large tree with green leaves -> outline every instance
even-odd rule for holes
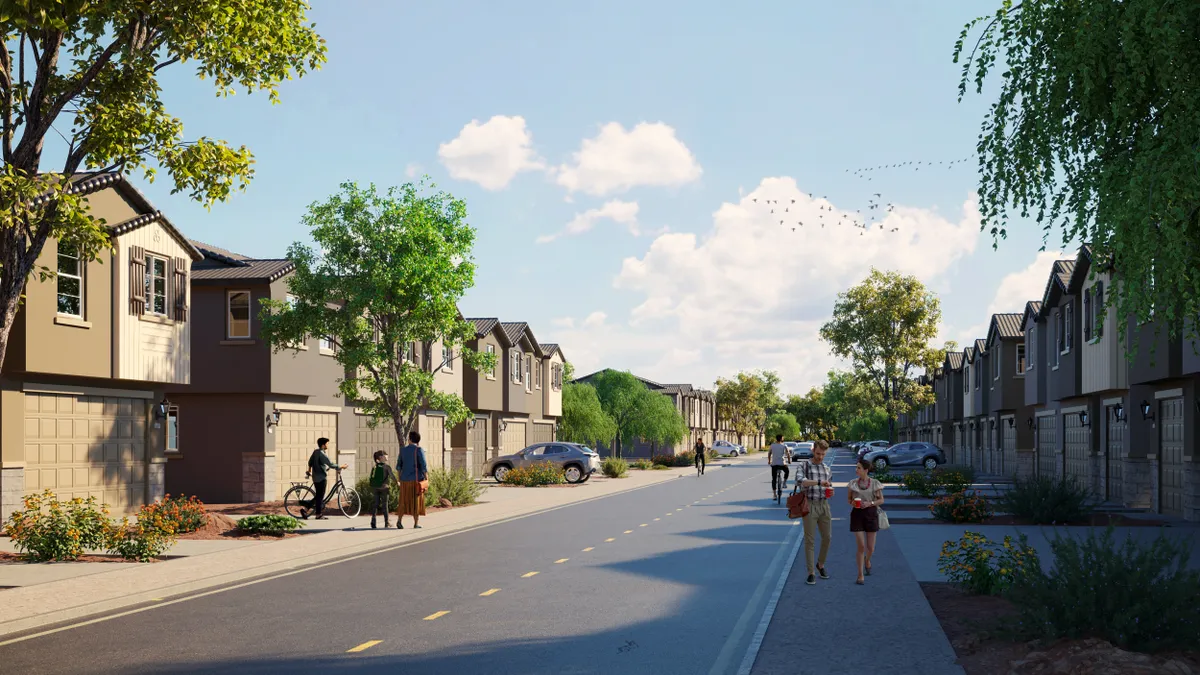
[[[322,65],[326,46],[306,17],[309,5],[301,0],[243,0],[235,5],[217,0],[23,0],[0,3],[0,141],[5,166],[0,178],[0,365],[6,353],[9,333],[28,279],[35,271],[43,281],[57,272],[36,262],[49,238],[80,252],[81,260],[95,260],[109,245],[109,234],[64,178],[88,170],[144,173],[152,181],[158,169],[165,169],[177,191],[207,205],[226,199],[236,189],[244,189],[253,174],[251,152],[218,139],[185,137],[182,121],[166,112],[158,73],[177,64],[191,65],[199,77],[213,81],[219,97],[237,90],[266,91],[273,102],[278,100],[278,84]],[[47,141],[62,145],[60,162],[46,157]]]
[[[784,411],[777,411],[769,415],[766,422],[766,432],[769,442],[773,442],[778,435],[782,435],[785,440],[794,440],[798,439],[802,432],[799,424],[796,418],[792,413]]]
[[[333,343],[336,358],[348,374],[339,382],[342,396],[370,414],[372,424],[390,420],[402,443],[420,411],[434,409],[445,413],[450,425],[459,424],[471,415],[460,396],[434,388],[434,374],[456,360],[480,372],[495,368],[496,358],[464,347],[475,335],[473,325],[461,317],[456,303],[473,284],[475,268],[471,255],[476,232],[466,222],[466,204],[443,192],[428,194],[412,183],[380,193],[374,185],[364,188],[348,181],[329,200],[311,205],[304,220],[317,247],[301,243],[292,244],[287,254],[297,268],[287,281],[293,301],[263,301],[261,334],[278,352],[310,336],[323,336]]]
[[[688,433],[685,421],[670,399],[666,395],[649,390],[645,384],[630,373],[625,371],[605,370],[594,376],[591,381],[603,410],[611,419],[615,426],[615,441],[614,454],[620,458],[624,446],[635,443],[638,438],[650,442],[672,445],[679,442]]]
[[[559,439],[570,442],[583,443],[591,443],[610,440],[617,435],[616,425],[610,416],[604,411],[595,388],[589,384],[569,382],[563,386],[562,399],[562,413],[558,435]]]
[[[838,296],[831,319],[820,330],[821,337],[831,345],[834,354],[851,362],[858,373],[877,390],[888,419],[889,440],[895,440],[895,418],[932,402],[932,388],[917,383],[913,375],[918,369],[930,372],[943,361],[944,352],[928,347],[937,333],[940,316],[940,301],[917,278],[895,272],[882,272],[873,268],[866,279]]]
[[[1034,218],[1045,231],[1060,230],[1064,242],[1090,242],[1098,260],[1113,261],[1120,276],[1120,292],[1107,294],[1106,308],[1145,321],[1154,316],[1157,331],[1164,327],[1177,336],[1183,327],[1195,339],[1200,305],[1200,153],[1200,3],[1153,0],[1021,1],[1004,0],[994,14],[968,22],[955,45],[954,60],[962,63],[959,99],[972,87],[978,94],[993,81],[1000,90],[983,122],[978,142],[981,225],[998,240],[1007,236],[1011,214]]]
[[[719,417],[727,422],[734,432],[738,434],[740,443],[744,444],[747,436],[755,436],[764,431],[767,415],[767,406],[781,406],[778,393],[778,378],[772,379],[759,372],[748,372],[744,371],[729,379],[719,378],[715,384],[714,398]]]

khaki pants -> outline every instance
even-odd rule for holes
[[[831,540],[831,510],[827,499],[809,500],[810,508],[810,513],[803,518],[804,542],[807,570],[809,575],[814,575],[816,566],[824,568]],[[814,565],[814,551],[816,543],[815,539],[819,530],[821,542],[819,554]]]

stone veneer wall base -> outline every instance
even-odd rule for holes
[[[1125,458],[1122,469],[1124,505],[1129,508],[1146,509],[1157,513],[1158,509],[1157,491],[1158,460],[1143,458]]]
[[[1184,519],[1190,522],[1200,522],[1200,463],[1192,461],[1187,464],[1184,473],[1185,488],[1184,499]]]
[[[165,497],[165,483],[166,461],[165,460],[149,463],[147,470],[147,503],[150,504],[157,502]]]
[[[1015,460],[1015,477],[1025,479],[1035,476],[1036,471],[1036,453],[1032,450],[1017,450]]]
[[[22,508],[25,489],[25,468],[5,468],[0,470],[0,522],[7,521],[13,512]]]
[[[278,477],[276,459],[275,455],[253,452],[245,452],[242,456],[242,500],[246,503],[266,502],[275,501],[282,497],[278,493],[277,481]]]

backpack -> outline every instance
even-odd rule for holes
[[[384,464],[376,463],[370,475],[370,483],[373,488],[380,489],[386,486],[388,475],[388,466]]]

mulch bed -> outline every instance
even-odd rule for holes
[[[294,537],[301,536],[303,532],[290,532],[277,535],[243,532],[237,528],[237,521],[233,518],[222,513],[215,513],[209,512],[207,525],[196,531],[180,535],[176,538],[183,540],[217,540],[230,538],[256,540],[277,540]]]
[[[1170,525],[1164,521],[1145,518],[1134,518],[1119,514],[1098,513],[1081,522],[1057,523],[1060,526],[1107,527],[1169,527]],[[1027,526],[1038,525],[1031,521],[1014,517],[1010,515],[996,515],[980,523],[970,523],[970,525],[1005,526]],[[901,517],[895,518],[889,517],[889,524],[950,524],[935,518],[907,518]],[[884,510],[898,511],[904,509],[892,505]]]
[[[211,514],[244,515],[286,515],[282,500],[281,501],[238,504],[205,504],[204,509]]]
[[[69,561],[63,561],[63,563],[132,563],[137,562],[126,560],[120,556],[99,554],[101,555],[82,555],[77,560]],[[0,564],[31,564],[21,554],[10,552],[0,552]],[[159,562],[176,558],[182,556],[163,556],[149,562]]]

